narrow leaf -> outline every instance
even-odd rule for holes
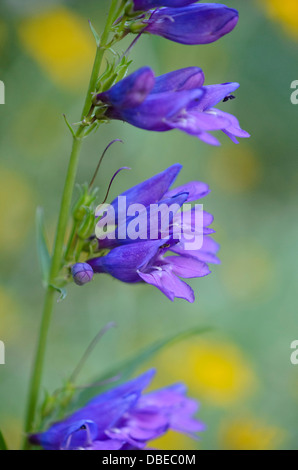
[[[0,450],[8,450],[8,448],[2,433],[0,429]]]
[[[89,21],[89,25],[96,42],[97,47],[101,46],[100,45],[100,37],[99,35],[93,26],[90,20]]]
[[[42,278],[42,284],[46,287],[48,283],[50,267],[51,259],[49,252],[48,247],[46,240],[44,226],[44,216],[43,209],[39,207],[38,209],[37,207],[36,218],[37,242],[37,246],[39,262],[41,270]]]
[[[70,124],[67,119],[66,115],[64,114],[63,113],[63,117],[67,126],[71,133],[74,138],[75,136],[75,132]]]
[[[113,382],[113,386],[130,378],[140,366],[167,347],[196,335],[200,335],[208,332],[213,329],[210,327],[195,327],[184,332],[176,334],[156,342],[141,351],[129,360],[123,361],[99,377],[94,382],[94,384],[105,381],[109,378],[119,376],[119,380]],[[103,387],[91,387],[81,392],[78,398],[79,405],[83,405],[90,399],[97,394],[103,392]]]
[[[51,284],[51,287],[57,291],[60,295],[60,296],[57,301],[57,302],[61,302],[62,301],[66,298],[67,294],[67,290],[65,288],[56,286]]]

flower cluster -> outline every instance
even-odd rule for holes
[[[94,104],[97,106],[103,103],[107,106],[106,116],[111,119],[121,120],[139,128],[151,131],[164,132],[174,129],[178,129],[196,137],[212,145],[220,145],[219,141],[209,132],[220,130],[229,136],[233,142],[238,143],[237,138],[246,138],[250,136],[246,131],[242,130],[236,117],[215,107],[219,103],[233,97],[232,93],[239,87],[239,83],[227,83],[215,85],[204,86],[205,77],[203,71],[197,67],[189,67],[155,77],[154,72],[148,67],[143,67],[121,81],[105,92],[99,93],[94,97]]]
[[[145,282],[156,287],[172,301],[176,298],[181,298],[190,302],[194,302],[194,293],[191,287],[179,278],[189,278],[202,277],[208,275],[210,271],[207,263],[219,263],[216,253],[219,248],[218,244],[209,236],[215,231],[209,227],[213,221],[213,216],[202,210],[202,205],[196,205],[189,210],[181,212],[180,209],[183,204],[193,202],[206,196],[209,192],[209,186],[202,182],[195,181],[170,189],[182,167],[177,163],[163,172],[128,190],[116,198],[107,209],[105,217],[101,218],[97,225],[98,246],[99,256],[88,260],[84,263],[77,263],[72,268],[72,272],[75,282],[80,285],[90,281],[94,273],[106,273],[123,282],[132,283]],[[118,203],[122,198],[126,199],[125,209],[137,202],[137,212],[141,204],[142,212],[127,217]],[[149,232],[154,216],[161,214],[158,227],[153,237]],[[137,239],[128,236],[128,229],[130,224],[136,225],[140,225]],[[114,231],[107,231],[106,226],[115,227]],[[102,214],[104,208],[100,208],[97,215]],[[108,254],[100,255],[108,250]]]
[[[149,371],[139,377],[106,392],[96,397],[86,405],[61,422],[56,423],[43,433],[31,435],[30,440],[32,444],[41,446],[46,450],[140,450],[145,448],[148,442],[161,436],[170,429],[196,437],[195,433],[205,430],[205,425],[193,417],[198,409],[198,402],[185,397],[186,389],[183,384],[177,384],[152,392],[142,395],[143,390],[148,387],[155,373],[154,369]]]

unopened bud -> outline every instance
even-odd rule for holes
[[[74,281],[77,285],[83,285],[91,281],[93,277],[94,273],[92,268],[89,264],[85,263],[76,263],[76,264],[72,266],[71,270]]]

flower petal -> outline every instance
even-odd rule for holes
[[[160,93],[172,91],[172,92],[195,89],[200,88],[203,86],[205,78],[202,69],[198,67],[189,67],[175,71],[156,77],[155,84],[153,89],[151,93]]]
[[[214,110],[219,117],[222,117],[228,121],[228,123],[223,130],[230,138],[234,137],[245,138],[249,138],[250,134],[241,128],[238,119],[233,115],[225,112],[221,110],[215,109],[217,110]]]
[[[203,243],[202,247],[198,250],[186,250],[184,246],[181,242],[171,247],[171,251],[178,254],[182,255],[186,255],[200,260],[206,263],[220,264],[221,263],[220,259],[216,255],[216,254],[220,248],[220,245],[214,241],[210,236],[204,236]]]
[[[108,439],[101,441],[97,440],[93,442],[91,446],[90,446],[85,449],[89,451],[108,450],[118,450],[122,448],[122,447],[125,443],[125,441],[118,440],[114,439]]]
[[[224,100],[224,98],[231,94],[233,92],[240,87],[239,83],[233,82],[229,83],[226,83],[213,85],[203,86],[204,93],[198,107],[196,109],[202,112],[208,109],[213,107],[217,104]]]
[[[206,196],[210,193],[210,190],[209,185],[203,182],[195,181],[193,181],[177,187],[173,189],[171,189],[165,193],[164,198],[169,198],[174,196],[178,194],[179,193],[188,193],[187,201],[185,202],[189,202],[197,200]]]
[[[165,258],[165,262],[169,263],[172,267],[172,271],[178,276],[184,278],[190,278],[203,277],[211,273],[210,269],[209,269],[207,264],[194,258],[183,256],[169,256]]]
[[[134,203],[142,204],[147,207],[151,204],[156,203],[162,198],[169,188],[174,182],[183,166],[177,163],[168,168],[162,172],[133,187],[122,193],[119,195],[126,198],[126,207],[124,208],[119,207],[118,200],[119,202],[119,196],[112,201],[111,205],[113,208],[113,214],[115,214],[115,219],[114,223],[118,224],[118,218],[122,218],[126,217],[126,210],[128,206]]]
[[[159,289],[163,293],[172,301],[176,298],[181,298],[193,303],[195,299],[193,290],[190,286],[181,280],[176,276],[172,273],[166,270],[160,269],[153,269],[148,273],[138,271],[139,276],[147,283],[153,285]]]
[[[172,119],[165,119],[165,123],[172,129],[178,129],[188,134],[193,135],[197,137],[204,142],[215,146],[219,146],[220,142],[216,138],[210,134],[204,131],[200,126],[200,124],[204,127],[210,127],[210,119],[208,115],[205,123],[205,119],[205,113],[194,113],[192,110],[190,113],[186,113],[183,117],[178,115]],[[216,119],[219,128],[224,124],[229,124],[225,121],[220,120],[220,122]],[[201,123],[199,123],[196,114],[204,114],[204,116],[200,116]],[[213,117],[212,119],[213,123],[214,121]]]

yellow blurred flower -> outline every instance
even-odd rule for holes
[[[216,157],[216,162],[209,163],[210,173],[215,185],[224,192],[232,194],[236,194],[250,190],[257,186],[257,185],[261,179],[262,173],[260,163],[258,159],[249,148],[242,147],[239,153],[239,147],[230,147],[226,150],[221,150]]]
[[[253,418],[242,418],[240,419],[236,419],[223,424],[220,431],[219,442],[220,440],[220,448],[224,450],[274,450],[279,449],[285,437],[285,431],[275,426],[271,426]]]
[[[266,0],[264,4],[268,13],[270,17],[279,22],[283,27],[285,31],[293,37],[298,38],[298,4],[297,0]]]
[[[18,317],[19,311],[19,307],[15,300],[14,301],[13,295],[2,286],[0,284],[0,315],[1,335],[0,339],[6,342],[17,337],[20,331],[20,320]]]
[[[223,263],[221,275],[223,283],[230,294],[235,298],[242,300],[255,299],[266,295],[274,289],[275,269],[273,261],[265,247],[248,239],[241,242],[235,243],[230,246],[226,245],[225,250],[225,259]]]
[[[173,431],[169,431],[163,436],[155,440],[150,442],[150,447],[162,450],[193,450],[197,449],[198,445],[197,441],[179,433]]]
[[[23,440],[22,429],[23,423],[21,419],[19,419],[14,416],[1,416],[1,429],[3,432],[5,440],[8,446],[9,450],[19,450],[21,441]]]
[[[176,382],[177,377],[189,387],[191,394],[196,396],[215,405],[222,406],[227,406],[250,395],[255,389],[256,381],[254,373],[250,364],[243,356],[242,352],[236,345],[223,341],[207,341],[200,338],[196,342],[192,341],[170,348],[162,354],[158,362],[160,368],[162,367],[166,374],[170,374]]]
[[[29,184],[21,175],[11,170],[0,168],[0,209],[2,221],[0,231],[0,252],[4,254],[8,254],[14,251],[18,251],[22,248],[29,230],[32,225],[34,216],[34,197]]]
[[[38,63],[43,69],[57,84],[70,88],[76,89],[82,85],[89,75],[94,55],[94,41],[89,29],[86,21],[71,11],[61,7],[53,10],[28,18],[21,22],[18,29],[20,39],[24,47],[27,51]]]

